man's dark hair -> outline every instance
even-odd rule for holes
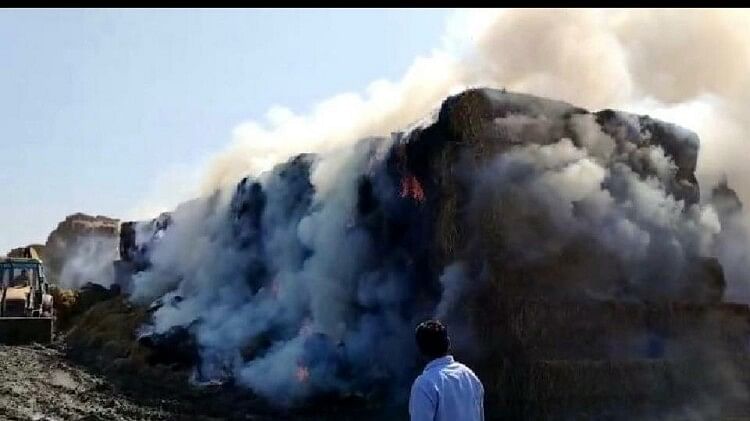
[[[427,357],[432,359],[442,357],[448,354],[450,344],[447,329],[443,324],[436,320],[429,320],[422,323],[417,327],[415,335],[418,347],[421,353]]]

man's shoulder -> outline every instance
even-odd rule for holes
[[[416,377],[412,385],[412,388],[421,388],[427,386],[431,381],[425,373],[422,373]]]
[[[481,381],[471,368],[464,364],[459,362],[455,362],[456,366],[457,369],[463,372],[481,385]]]
[[[432,396],[434,391],[436,390],[436,385],[435,381],[424,373],[417,376],[412,384],[411,393],[413,397],[416,393],[420,393]]]
[[[449,367],[454,370],[458,370],[465,371],[469,373],[474,374],[473,370],[466,365],[461,362],[457,361],[454,361]]]

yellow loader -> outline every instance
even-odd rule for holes
[[[50,344],[53,337],[54,317],[53,300],[49,290],[49,285],[45,273],[43,263],[32,247],[25,249],[24,257],[10,257],[0,258],[0,344],[8,344],[12,345],[34,343]]]

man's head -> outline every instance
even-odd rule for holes
[[[431,359],[439,358],[448,354],[450,346],[450,342],[447,330],[443,324],[436,320],[429,320],[420,324],[416,330],[416,341],[419,349],[422,354]]]

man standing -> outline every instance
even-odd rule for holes
[[[482,384],[473,371],[466,366],[456,361],[449,355],[450,345],[447,329],[438,321],[431,320],[421,323],[416,330],[416,341],[420,352],[430,360],[422,374],[417,377],[412,386],[409,404],[409,409],[411,421],[484,421],[483,403],[484,391]]]

